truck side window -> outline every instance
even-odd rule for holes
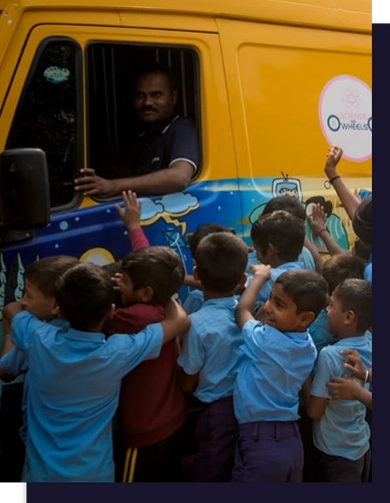
[[[91,42],[86,49],[87,116],[87,165],[95,170],[98,176],[109,179],[118,178],[132,175],[129,155],[139,133],[140,123],[133,106],[133,78],[142,66],[157,64],[170,68],[176,80],[178,96],[175,112],[182,116],[189,117],[194,123],[198,133],[199,144],[201,147],[200,126],[199,57],[196,51],[191,47],[98,42]]]
[[[74,197],[74,188],[73,181],[82,166],[82,121],[81,98],[82,87],[81,70],[81,51],[77,44],[71,39],[50,38],[43,41],[38,48],[22,93],[6,145],[6,149],[26,147],[40,148],[45,151],[49,170],[51,207],[56,208],[68,205]]]

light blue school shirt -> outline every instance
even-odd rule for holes
[[[230,297],[207,300],[200,310],[190,315],[191,323],[190,329],[184,337],[182,351],[178,359],[178,363],[183,369],[186,374],[193,375],[199,373],[199,384],[193,393],[201,402],[210,403],[224,397],[232,396],[234,383],[240,363],[242,359],[242,354],[239,348],[242,343],[242,335],[235,318],[236,298]]]
[[[308,330],[312,338],[317,350],[318,355],[322,348],[330,344],[334,344],[338,340],[329,330],[327,313],[325,309],[323,309],[316,318],[311,324],[308,328]]]
[[[372,283],[372,252],[369,257],[368,261],[365,267],[364,274],[364,280],[369,281]]]
[[[235,415],[239,423],[266,421],[294,421],[298,419],[299,393],[304,382],[312,371],[317,353],[313,342],[308,332],[281,332],[275,328],[268,325],[263,325],[255,320],[248,320],[242,330],[244,340],[241,349],[244,355],[244,360],[241,365],[235,383],[233,396]]]
[[[341,350],[350,349],[357,349],[366,369],[370,369],[372,365],[372,341],[367,331],[363,336],[347,338],[339,341],[333,345],[325,347],[320,352],[315,369],[311,395],[329,399],[323,416],[318,420],[313,420],[313,442],[317,449],[329,455],[338,456],[353,460],[358,460],[365,454],[369,447],[370,429],[365,419],[366,407],[357,400],[332,400],[325,385],[333,377],[342,377],[348,373],[343,366],[346,357],[340,353]],[[368,383],[365,388],[369,389]]]
[[[27,399],[28,426],[25,463],[23,469],[22,480],[26,482],[114,482],[114,471],[111,421],[117,408],[121,379],[143,360],[155,358],[160,354],[163,335],[161,324],[153,324],[134,336],[126,335],[114,335],[105,341],[104,333],[84,332],[72,329],[66,321],[58,325],[43,322],[24,310],[14,317],[11,328],[11,340],[15,346],[26,351],[29,363],[29,387]]]
[[[14,346],[9,352],[0,358],[0,367],[7,373],[16,377],[24,373],[23,390],[22,403],[21,407],[22,411],[22,424],[19,430],[19,435],[25,445],[26,441],[27,431],[27,404],[28,382],[28,364],[26,352]]]
[[[301,262],[302,266],[301,268],[312,270],[316,270],[315,263],[312,255],[309,249],[304,246],[301,252],[298,257],[297,262]],[[254,249],[254,251],[248,253],[248,262],[246,270],[246,274],[252,275],[250,267],[252,265],[258,265],[261,263],[257,257],[257,253]]]
[[[199,310],[202,306],[204,302],[204,296],[203,291],[198,289],[194,289],[189,292],[182,306],[185,312],[189,315]]]

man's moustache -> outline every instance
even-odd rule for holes
[[[156,112],[158,111],[154,108],[150,107],[142,107],[141,110],[141,112],[151,111]]]

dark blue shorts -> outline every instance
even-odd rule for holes
[[[298,426],[297,421],[283,422],[271,421],[269,422],[255,422],[240,424],[238,428],[239,436],[235,453],[235,462],[233,471],[232,482],[265,482],[269,483],[280,482],[302,482],[302,476],[304,457],[303,446]]]
[[[204,409],[200,412],[196,428],[196,440],[198,448],[195,458],[193,477],[193,482],[230,482],[232,470],[234,462],[234,455],[237,436],[237,430],[238,424],[235,418],[232,397],[227,397],[205,405]]]
[[[326,482],[346,483],[357,482],[369,482],[369,478],[371,465],[371,448],[369,448],[367,452],[359,459],[354,461],[338,456],[332,456],[319,451],[319,468],[321,481]]]

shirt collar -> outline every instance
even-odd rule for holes
[[[216,298],[210,299],[204,302],[203,306],[210,305],[217,305],[221,306],[234,307],[237,303],[237,301],[234,295],[229,297]]]
[[[153,128],[150,130],[146,130],[140,133],[138,137],[142,137],[148,134],[159,134],[164,135],[175,121],[179,119],[179,115],[177,114],[170,118],[157,128]]]
[[[101,343],[105,343],[105,335],[100,332],[94,332],[80,331],[68,326],[67,330],[63,333],[65,338],[77,341],[88,342]]]

